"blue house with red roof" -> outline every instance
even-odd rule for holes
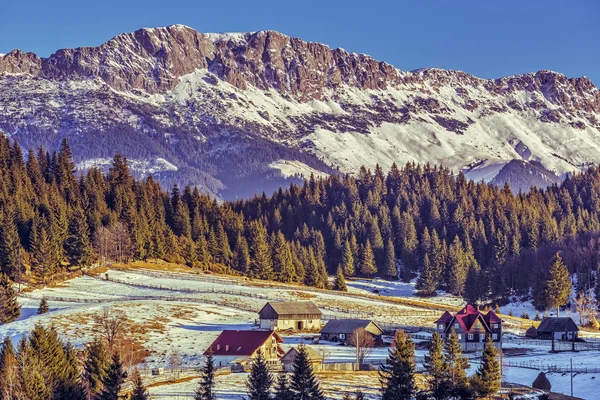
[[[435,323],[437,331],[446,341],[453,329],[456,332],[464,352],[473,352],[483,350],[488,337],[491,337],[497,349],[501,350],[502,328],[502,321],[494,311],[490,311],[485,314],[472,305],[468,305],[454,315],[446,311]]]

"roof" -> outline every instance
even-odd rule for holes
[[[224,330],[203,354],[208,355],[211,351],[214,356],[250,356],[273,335],[278,343],[284,342],[279,335],[273,331],[259,330]]]
[[[435,320],[435,324],[442,323],[446,323],[451,322],[452,318],[453,318],[451,314],[447,311],[436,321]]]
[[[271,306],[273,309],[279,316],[284,315],[300,315],[304,314],[309,315],[316,315],[314,314],[322,315],[322,313],[318,307],[311,301],[291,301],[287,302],[269,302],[259,311],[259,315],[266,307]]]
[[[307,356],[309,361],[322,361],[324,357],[311,347],[309,346],[305,346],[306,352],[307,352]],[[296,356],[297,351],[297,347],[293,347],[280,359],[283,361],[291,361],[293,362]]]
[[[321,333],[330,334],[349,334],[353,333],[356,329],[363,328],[367,328],[371,323],[377,328],[374,330],[380,332],[377,334],[382,334],[382,329],[378,326],[372,320],[356,319],[341,319],[339,320],[329,320],[325,326],[321,329]],[[375,333],[372,328],[369,332]]]
[[[439,323],[448,324],[447,328],[448,330],[454,321],[460,324],[460,325],[464,331],[469,332],[473,327],[477,328],[479,327],[488,332],[490,332],[490,326],[495,323],[501,323],[502,321],[494,311],[490,311],[485,315],[475,307],[471,305],[467,305],[452,317],[450,313],[446,312],[434,323]]]
[[[538,332],[564,332],[579,331],[579,329],[571,317],[549,317],[543,319],[541,323],[537,329]]]

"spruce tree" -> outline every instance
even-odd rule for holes
[[[8,275],[14,279],[20,279],[21,271],[22,267],[21,262],[21,247],[18,230],[15,221],[14,213],[9,211],[0,212],[0,272]]]
[[[11,282],[6,274],[0,273],[0,325],[14,321],[20,317],[21,307],[18,302],[16,294]]]
[[[381,386],[382,396],[382,400],[412,400],[416,392],[414,350],[414,344],[407,334],[400,330],[396,332],[393,346],[389,351],[385,364],[380,367],[379,374],[379,379]]]
[[[273,378],[270,372],[263,353],[260,349],[253,361],[250,374],[246,383],[247,392],[249,400],[266,400],[270,399],[273,382]]]
[[[196,400],[213,400],[216,398],[214,390],[215,382],[215,375],[214,377],[215,369],[214,360],[212,354],[208,354],[206,358],[205,362],[201,370],[201,375],[198,388],[195,393],[194,398]]]
[[[91,265],[92,253],[92,247],[90,237],[89,227],[84,212],[80,207],[76,207],[72,212],[68,227],[68,234],[64,246],[65,254],[70,264],[74,266],[85,267]]]
[[[374,254],[371,247],[369,240],[367,240],[366,244],[361,247],[360,262],[360,266],[359,270],[361,274],[368,276],[372,276],[373,274],[377,273],[377,268],[375,264]]]
[[[86,345],[86,354],[83,367],[83,384],[88,398],[94,398],[103,389],[103,382],[107,376],[110,365],[110,361],[108,355],[106,347],[102,341],[97,338]]]
[[[430,261],[429,255],[425,254],[422,266],[421,272],[418,278],[415,286],[418,291],[424,295],[429,296],[435,295],[438,284],[436,277],[436,273],[434,270],[433,264]]]
[[[501,380],[502,376],[499,362],[497,358],[498,352],[490,336],[488,336],[484,349],[481,363],[472,380],[472,385],[479,397],[486,397],[496,393],[500,388]]]
[[[42,296],[37,312],[38,315],[44,314],[48,312],[49,312],[49,308],[47,300],[45,296]]]
[[[449,391],[451,388],[451,383],[448,379],[449,366],[444,353],[444,343],[439,333],[434,332],[432,336],[432,342],[430,345],[428,353],[425,357],[425,361],[423,366],[425,370],[428,383],[428,391],[431,397],[436,400],[444,400],[449,398]]]
[[[545,292],[551,306],[555,307],[557,311],[557,316],[559,315],[559,311],[561,306],[565,305],[568,301],[572,291],[572,284],[569,272],[560,255],[556,253],[552,261],[552,264],[549,271],[549,276],[546,282],[545,288]]]
[[[324,400],[325,398],[320,388],[319,382],[314,374],[311,363],[308,358],[308,354],[305,346],[300,344],[297,348],[297,352],[294,361],[291,382],[290,386],[296,400]]]
[[[335,280],[334,279],[333,290],[340,291],[346,291],[348,290],[346,284],[346,283],[343,272],[341,267],[338,267]]]
[[[54,391],[54,398],[64,400],[80,400],[84,398],[84,391],[82,386],[80,376],[81,378],[80,363],[75,349],[69,342],[63,346],[64,360],[63,366],[57,373],[57,382]]]
[[[449,266],[447,278],[447,288],[450,293],[460,296],[464,293],[464,287],[467,274],[467,269],[468,267],[466,255],[461,241],[456,235],[454,241],[450,247],[449,252]]]
[[[250,272],[254,277],[267,280],[273,277],[271,253],[267,237],[267,232],[263,224],[259,221],[252,221],[249,225],[249,239],[250,261]]]
[[[115,353],[112,357],[110,365],[107,373],[103,380],[103,388],[97,397],[98,400],[119,400],[119,392],[121,391],[125,376],[120,359],[119,355]]]
[[[289,379],[285,372],[282,371],[278,376],[275,389],[274,400],[294,400],[294,394],[290,387]]]
[[[134,387],[129,400],[149,400],[149,395],[144,384],[141,376],[139,370],[135,369],[132,375],[132,382]]]
[[[384,273],[388,278],[392,279],[398,277],[398,268],[397,268],[395,252],[393,243],[391,239],[388,239],[384,248],[384,260],[383,269]]]
[[[350,244],[349,240],[346,240],[343,247],[342,252],[341,260],[340,262],[340,266],[343,270],[345,276],[353,276],[355,273],[355,261],[353,253]]]
[[[454,395],[458,395],[467,391],[469,386],[468,381],[467,372],[470,367],[467,358],[463,356],[462,347],[454,328],[452,328],[450,335],[447,340],[445,346],[445,355],[448,366],[448,379],[450,383],[450,393]]]
[[[465,283],[464,293],[463,297],[467,304],[478,305],[483,296],[481,289],[481,283],[479,277],[480,271],[473,266],[471,266],[468,271]]]

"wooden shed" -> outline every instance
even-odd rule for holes
[[[296,347],[292,347],[281,359],[281,362],[283,366],[283,370],[286,372],[290,372],[293,370],[293,366],[296,355],[298,351]],[[308,359],[314,370],[319,370],[318,366],[324,361],[324,357],[311,347],[305,346],[307,353]]]
[[[321,329],[321,321],[322,313],[319,309],[313,302],[309,301],[302,302],[298,301],[292,301],[288,302],[269,302],[259,311],[260,327],[262,329],[276,330],[311,331],[317,331]]]

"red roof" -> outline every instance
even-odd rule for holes
[[[262,345],[273,336],[279,344],[283,342],[279,335],[274,331],[260,330],[224,330],[204,353],[204,355],[208,355],[212,350],[212,355],[219,356],[225,356],[229,355],[236,356],[250,356]]]
[[[454,318],[460,325],[465,332],[469,332],[477,320],[481,321],[483,326],[486,331],[490,332],[490,325],[494,323],[500,323],[501,319],[493,311],[489,311],[486,316],[475,307],[471,305],[467,305],[454,316]],[[451,323],[453,318],[448,312],[445,312],[436,323]],[[448,319],[449,315],[451,319]]]

